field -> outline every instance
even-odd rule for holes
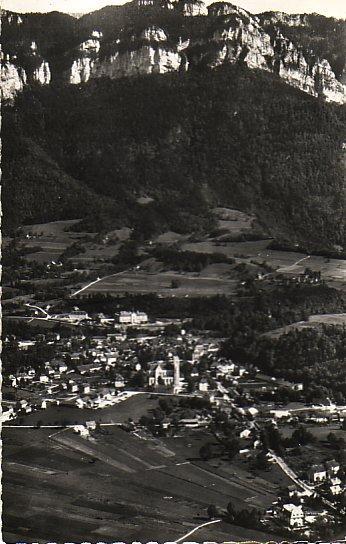
[[[106,434],[99,435],[92,441],[79,437],[70,429],[62,431],[7,428],[3,430],[5,446],[3,457],[3,508],[4,538],[7,543],[22,540],[44,543],[49,539],[58,542],[76,541],[148,541],[153,539],[162,542],[175,540],[206,521],[206,507],[212,503],[223,509],[233,497],[239,507],[257,505],[263,498],[267,501],[273,498],[271,485],[264,482],[249,483],[241,474],[235,477],[225,472],[215,473],[214,469],[194,463],[184,455],[184,448],[179,452],[170,444],[140,439],[116,427],[109,427]],[[223,523],[219,523],[201,530],[197,538],[221,540],[271,540],[273,536]]]
[[[168,297],[205,296],[209,296],[219,294],[232,294],[236,288],[237,280],[233,277],[229,277],[231,274],[231,269],[229,265],[218,264],[207,267],[200,274],[196,273],[176,273],[172,271],[152,272],[145,270],[128,270],[122,273],[107,277],[85,289],[84,293],[112,293],[116,294],[133,293],[141,294],[150,293],[157,293],[161,296]]]
[[[296,329],[317,328],[323,324],[330,325],[346,326],[346,314],[344,313],[342,314],[331,314],[313,315],[309,317],[307,321],[302,321],[290,324],[284,327],[279,328],[264,334],[263,336],[269,336],[267,337],[277,338],[284,334]]]
[[[26,255],[27,261],[36,261],[40,263],[46,263],[58,259],[62,252],[70,245],[85,235],[85,234],[70,232],[67,230],[80,220],[70,220],[68,221],[60,221],[42,224],[30,225],[22,227],[23,233],[27,236],[24,241],[24,245],[27,251],[32,248],[33,252]]]
[[[300,448],[298,452],[291,450],[287,456],[286,460],[288,464],[296,473],[304,476],[311,465],[311,459],[313,459],[313,464],[323,464],[327,461],[337,459],[342,451],[334,449],[330,446],[327,438],[330,433],[340,438],[346,439],[346,432],[340,428],[340,423],[331,423],[326,425],[318,424],[304,424],[304,428],[315,436],[316,441]],[[278,426],[281,434],[286,438],[291,437],[294,428],[287,424]]]
[[[333,286],[346,290],[346,261],[341,259],[331,259],[320,256],[309,256],[303,253],[282,251],[267,249],[271,240],[265,240],[241,242],[221,242],[213,240],[207,240],[198,242],[187,242],[182,245],[183,250],[193,251],[205,253],[221,253],[229,257],[237,257],[243,261],[249,260],[264,261],[275,269],[276,271],[291,275],[295,275],[303,272],[307,266],[316,272],[320,270],[324,279]]]
[[[158,400],[149,398],[149,394],[137,394],[113,406],[97,410],[87,409],[80,409],[74,406],[53,406],[46,409],[37,411],[27,415],[22,418],[22,425],[36,425],[39,421],[44,425],[84,424],[86,421],[93,420],[103,423],[124,423],[130,418],[136,420],[147,411],[157,406]]]
[[[326,440],[329,433],[336,433],[340,437],[346,440],[346,431],[340,428],[340,423],[331,423],[327,424],[304,424],[304,428],[313,434],[317,440],[322,442]],[[290,437],[294,429],[287,424],[285,425],[280,425],[279,428],[284,437]],[[323,446],[325,447],[327,452],[329,451],[325,443]]]
[[[256,263],[260,268],[263,261],[278,272],[288,275],[295,275],[303,272],[306,267],[321,271],[323,278],[332,286],[346,290],[346,261],[315,256],[310,256],[299,252],[281,251],[268,249],[271,239],[257,239],[262,236],[256,224],[256,218],[239,211],[225,208],[216,208],[214,211],[218,220],[218,230],[196,240],[192,234],[183,236],[173,232],[162,233],[149,242],[153,249],[158,244],[168,245],[175,244],[180,250],[204,253],[218,253],[235,259],[236,263],[244,262],[252,266]],[[221,295],[233,295],[240,280],[230,264],[215,264],[207,267],[199,273],[184,272],[178,273],[173,270],[168,270],[152,258],[142,262],[140,269],[131,268],[122,272],[104,276],[104,272],[100,272],[101,279],[85,288],[84,293],[138,294],[157,293],[163,297],[185,297]],[[127,227],[101,235],[86,232],[76,233],[68,230],[79,220],[70,220],[23,227],[25,238],[21,241],[25,247],[27,260],[47,263],[58,258],[66,248],[79,241],[84,250],[69,258],[75,267],[88,271],[97,270],[111,263],[112,258],[116,256],[122,243],[130,238],[131,232]],[[246,236],[254,237],[252,241],[233,241]],[[139,254],[144,255],[148,248],[146,244],[140,248]],[[38,281],[38,286],[43,287],[42,281]],[[151,260],[152,266],[145,264]],[[33,253],[27,253],[31,247]]]
[[[23,242],[27,252],[32,248],[32,253],[27,253],[25,258],[29,261],[36,261],[40,263],[47,263],[53,260],[57,261],[61,254],[72,244],[79,241],[85,250],[73,258],[73,261],[77,264],[87,265],[96,261],[107,261],[117,254],[118,248],[121,242],[128,239],[131,230],[126,228],[112,231],[100,238],[95,233],[81,232],[75,232],[68,230],[80,220],[67,220],[63,221],[23,226],[22,230],[26,237]]]

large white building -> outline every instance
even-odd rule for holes
[[[119,315],[119,322],[120,324],[131,325],[135,325],[144,324],[148,322],[148,317],[146,313],[142,312],[138,312],[121,311]]]

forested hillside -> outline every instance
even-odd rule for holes
[[[18,97],[14,108],[3,108],[4,154],[3,197],[5,229],[43,216],[42,202],[54,202],[56,187],[61,187],[59,198],[64,205],[47,205],[44,211],[46,220],[70,217],[89,216],[89,227],[98,229],[118,223],[134,224],[148,235],[169,228],[180,231],[189,231],[210,225],[209,208],[213,205],[232,206],[255,213],[275,237],[315,248],[344,245],[345,216],[344,170],[342,145],[345,140],[345,109],[325,103],[287,86],[274,76],[239,66],[225,66],[214,70],[212,76],[202,70],[183,74],[153,75],[136,79],[96,80],[82,86],[45,87],[28,90]],[[149,205],[137,205],[137,198],[144,195],[154,199]],[[38,182],[41,198],[33,198]],[[25,155],[31,158],[24,168]],[[99,197],[89,199],[95,192]]]

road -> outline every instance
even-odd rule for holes
[[[47,311],[40,307],[36,305],[32,305],[28,303],[26,303],[25,306],[26,306],[33,309],[41,311],[47,317],[44,319],[48,319],[50,317]]]
[[[310,255],[307,256],[302,258],[297,261],[291,265],[285,266],[282,267],[276,270],[276,272],[287,272],[292,270],[298,265],[302,262],[308,259],[310,259]]]
[[[190,536],[200,529],[206,526],[213,524],[218,523],[222,521],[221,519],[217,519],[207,522],[206,522],[196,527],[187,533],[182,537],[176,540],[175,539],[175,544],[178,544],[183,541]]]
[[[314,491],[314,487],[310,486],[301,480],[300,479],[296,473],[292,470],[282,458],[277,455],[271,450],[270,451],[271,457],[278,465],[283,471],[296,485],[304,490],[307,494],[312,495]]]
[[[1,425],[1,428],[16,429],[22,428],[33,429],[60,429],[60,431],[68,429],[72,429],[76,426],[80,425],[84,425],[81,422],[80,424],[68,425],[43,425],[37,426],[37,424],[35,425]],[[114,423],[110,422],[112,423],[100,423],[98,424],[102,427],[115,426],[121,426],[124,424],[120,423]]]
[[[120,272],[108,275],[101,278],[97,278],[97,279],[89,283],[80,289],[70,295],[70,299],[71,298],[79,294],[94,285],[108,278],[120,276],[132,270],[134,270],[134,268],[129,268],[131,269],[124,270]]]

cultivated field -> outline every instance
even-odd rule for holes
[[[210,271],[209,267],[200,273],[177,273],[170,271],[153,273],[142,270],[129,270],[117,275],[111,276],[101,280],[87,288],[83,293],[111,293],[115,294],[134,293],[142,294],[149,293],[156,293],[162,296],[169,297],[200,296],[208,296],[220,294],[233,294],[237,283],[235,279],[225,277],[224,271],[220,272],[220,276],[216,273],[215,268]],[[177,286],[172,288],[172,282]]]
[[[346,260],[338,259],[330,259],[320,256],[310,256],[306,254],[295,252],[287,252],[268,249],[268,246],[271,240],[267,240],[240,242],[220,242],[212,240],[197,242],[187,242],[182,245],[183,250],[207,253],[221,253],[229,257],[235,257],[244,262],[251,260],[255,260],[260,263],[264,261],[272,267],[278,272],[290,275],[296,275],[303,272],[307,266],[312,270],[321,271],[323,278],[331,285],[346,291]]]
[[[206,521],[206,508],[211,502],[221,508],[225,508],[230,499],[236,500],[238,505],[246,507],[257,504],[262,496],[271,496],[271,491],[259,484],[256,489],[240,477],[234,478],[228,474],[218,474],[193,462],[169,447],[160,446],[154,441],[140,439],[112,426],[107,432],[91,442],[79,437],[70,430],[57,431],[48,433],[42,430],[4,429],[3,482],[4,486],[3,505],[4,538],[6,542],[24,540],[42,543],[48,540],[59,542],[136,541],[172,541],[183,536],[195,527]],[[271,540],[272,536],[222,523],[202,530],[201,537],[216,540]]]
[[[23,231],[27,237],[24,240],[24,245],[28,251],[31,247],[33,252],[26,255],[27,261],[36,261],[42,263],[47,263],[53,260],[57,261],[61,254],[71,245],[76,242],[80,242],[84,250],[80,253],[71,259],[77,264],[87,265],[96,261],[108,261],[117,254],[121,242],[127,240],[131,232],[129,228],[125,228],[112,231],[100,238],[94,233],[82,232],[75,232],[68,230],[80,220],[67,220],[48,223],[24,226]]]
[[[67,230],[80,220],[67,220],[47,223],[23,226],[22,230],[28,237],[23,243],[28,250],[33,247],[33,253],[28,253],[25,258],[29,261],[36,261],[40,263],[45,263],[58,260],[59,256],[67,247],[81,238],[85,234],[70,232]],[[41,250],[36,251],[37,247]]]

